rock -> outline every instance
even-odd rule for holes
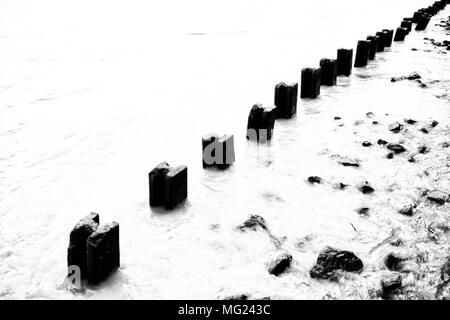
[[[379,139],[377,142],[378,145],[384,145],[388,144],[388,142],[382,139]]]
[[[364,141],[362,144],[363,147],[368,147],[372,146],[372,143],[368,141]]]
[[[363,264],[360,258],[359,258],[353,253],[349,251],[344,251],[338,250],[330,247],[326,247],[319,255],[316,263],[310,271],[310,275],[312,278],[323,279],[333,279],[335,276],[335,272],[339,270],[349,272],[360,272],[363,268]]]
[[[113,271],[120,267],[119,229],[119,224],[116,222],[112,222],[101,227],[88,238],[87,243],[87,255],[88,277],[88,282],[92,284],[97,284],[106,277]]]
[[[346,157],[337,156],[333,156],[337,161],[338,163],[346,167],[350,166],[353,167],[359,167],[360,165],[358,160],[353,159]]]
[[[402,145],[398,144],[393,144],[391,143],[387,145],[387,148],[397,154],[405,152],[406,150]]]
[[[242,295],[238,295],[226,297],[222,300],[248,300],[248,295],[244,294],[240,294]]]
[[[382,291],[382,297],[385,299],[389,299],[395,294],[399,293],[402,287],[402,277],[399,275],[392,275],[383,279],[382,279],[380,283]]]
[[[335,186],[336,189],[342,190],[346,189],[347,185],[343,183],[337,183]]]
[[[316,176],[311,176],[308,178],[308,182],[311,184],[319,184],[323,181],[322,180],[320,177]]]
[[[375,114],[371,112],[367,112],[366,115],[367,118],[372,118],[374,115]]]
[[[421,76],[416,72],[414,72],[408,75],[409,76],[393,77],[391,78],[391,82],[395,82],[405,80],[416,80],[421,79]]]
[[[291,255],[287,253],[282,253],[284,254],[279,255],[276,259],[271,262],[268,269],[268,272],[273,275],[278,276],[284,272],[290,267],[292,260],[293,259]]]
[[[443,205],[450,200],[450,196],[449,194],[438,190],[433,190],[435,191],[428,192],[427,195],[427,199],[430,201],[435,203],[439,205]]]
[[[407,259],[399,255],[394,253],[390,253],[385,257],[384,262],[385,266],[391,271],[401,271],[403,268],[403,262]]]
[[[404,126],[399,123],[400,122],[396,122],[394,123],[393,123],[388,127],[389,131],[396,133],[400,132]]]
[[[249,219],[245,221],[242,225],[238,226],[238,229],[242,231],[250,230],[255,231],[259,228],[264,229],[262,230],[267,230],[267,227],[264,218],[258,215],[251,215]]]
[[[450,143],[448,142],[443,142],[441,145],[442,148],[446,148],[450,147]]]
[[[373,121],[372,123],[373,125],[377,125],[380,123],[377,121]]]
[[[434,128],[435,127],[439,124],[439,122],[435,120],[433,120],[430,122],[430,126]]]
[[[370,194],[374,192],[375,191],[370,185],[366,183],[365,185],[364,183],[364,185],[360,187],[360,191],[364,194]]]
[[[422,154],[425,154],[429,152],[429,151],[428,147],[424,146],[420,146],[422,147],[419,147],[418,152]]]
[[[336,117],[335,115],[334,120],[341,120],[341,117],[337,116]]]
[[[87,216],[78,222],[73,229],[70,234],[70,241],[69,246],[67,252],[67,259],[68,267],[75,265],[79,267],[81,274],[81,278],[87,278],[87,239],[98,229],[99,221],[99,214],[96,213],[92,213]]]
[[[424,128],[421,128],[420,131],[426,134],[430,133],[429,132],[428,129]]]
[[[394,153],[390,152],[386,155],[387,160],[388,159],[393,159],[394,157]]]
[[[410,124],[408,125],[413,125],[417,123],[417,121],[412,119],[405,119],[405,123]]]
[[[360,207],[357,211],[358,214],[360,215],[367,216],[369,211],[369,208],[365,207],[361,208]]]
[[[398,212],[403,215],[409,216],[413,216],[415,209],[417,206],[417,204],[413,203],[415,204],[410,204],[406,205],[399,210]]]
[[[417,162],[416,161],[416,159],[412,156],[408,158],[408,162],[413,163]]]

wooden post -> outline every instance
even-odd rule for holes
[[[369,60],[373,60],[375,58],[377,50],[379,39],[380,41],[379,36],[368,36],[367,39],[369,42]]]
[[[403,20],[401,23],[400,27],[407,29],[409,35],[410,31],[411,33],[412,27],[412,23],[411,21],[407,21]]]
[[[386,46],[387,41],[386,36],[383,32],[377,32],[376,35],[377,36],[379,37],[379,41],[377,47],[377,52],[383,52]]]
[[[385,29],[382,31],[385,38],[385,47],[391,47],[392,44],[394,31],[391,29]]]
[[[324,85],[328,86],[332,86],[336,85],[337,79],[337,61],[333,59],[329,59],[323,58],[325,59],[321,59],[320,63],[321,71],[321,84]]]
[[[213,133],[212,133],[202,138],[202,156],[203,168],[212,167],[216,167],[220,169],[226,169],[235,162],[234,141],[234,135],[229,135],[219,136]]]
[[[364,40],[359,40],[361,41],[358,41],[356,53],[355,62],[354,67],[363,67],[367,66],[369,57],[369,42]]]
[[[321,77],[321,68],[303,68],[301,74],[301,98],[310,98],[315,99],[320,95]]]
[[[101,227],[88,238],[87,243],[87,255],[88,277],[88,282],[92,284],[97,284],[106,277],[113,271],[120,267],[120,257],[119,234],[119,225],[116,221]]]
[[[166,162],[160,164],[149,173],[149,180],[150,206],[164,206],[167,210],[175,208],[176,206],[187,198],[187,167],[181,166],[174,168],[170,167]]]
[[[419,20],[416,26],[415,30],[418,31],[422,31],[426,29],[430,20],[431,17],[430,16],[426,14],[422,14],[422,15]]]
[[[395,42],[404,41],[407,34],[407,30],[404,28],[401,27],[397,28],[394,39]]]
[[[341,75],[350,76],[352,71],[353,61],[353,49],[344,49],[342,48],[337,50],[337,75],[339,76]]]
[[[277,115],[276,106],[264,107],[260,104],[255,104],[250,111],[248,119],[247,130],[247,136],[246,136],[248,140],[255,140],[259,142],[266,142],[271,140],[273,135],[275,120]]]
[[[288,119],[293,117],[296,113],[297,107],[298,87],[298,83],[288,84],[283,82],[275,85],[275,93],[274,102],[276,109],[277,118],[283,118]]]

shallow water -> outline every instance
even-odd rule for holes
[[[412,263],[412,271],[403,274],[407,286],[405,297],[433,298],[439,269],[449,254],[448,240],[430,241],[428,226],[433,223],[449,224],[448,204],[440,208],[422,204],[413,218],[400,215],[396,212],[408,199],[417,199],[421,188],[450,190],[448,161],[449,151],[439,145],[449,137],[449,54],[439,54],[423,42],[424,36],[447,39],[435,23],[450,14],[448,7],[431,21],[427,32],[412,32],[406,41],[383,52],[367,68],[356,70],[350,78],[339,78],[337,87],[323,88],[319,99],[299,101],[297,118],[277,122],[273,142],[259,146],[244,139],[249,108],[255,103],[272,104],[275,83],[299,81],[301,67],[318,64],[321,57],[334,57],[337,47],[355,47],[357,40],[384,28],[394,29],[404,18],[431,1],[379,1],[369,11],[362,1],[230,1],[167,1],[155,3],[146,1],[1,1],[0,7],[0,298],[127,298],[140,299],[218,298],[245,293],[252,298],[372,298],[382,276],[389,273],[381,259],[391,251],[404,251],[416,262],[418,256],[426,256],[425,262]],[[119,221],[121,230],[121,268],[107,282],[82,294],[73,294],[64,287],[68,236],[76,221],[91,211],[100,212],[100,222]],[[172,213],[149,209],[147,173],[161,161],[189,167],[189,200]],[[364,271],[333,283],[311,280],[309,270],[326,244],[353,251],[365,262]],[[201,165],[200,137],[212,131],[235,134],[236,164],[226,172],[204,171]],[[406,154],[387,161],[385,148],[375,145],[379,138],[394,142],[404,139],[409,154],[425,143],[432,150],[409,164]],[[234,229],[251,214],[263,215],[273,235],[282,241],[278,249],[264,232],[240,233]],[[266,264],[282,249],[294,255],[294,266],[281,278],[268,275]],[[390,77],[403,75],[418,71],[429,86],[426,90],[409,81],[390,83]],[[406,118],[416,119],[420,123],[397,135],[387,131],[388,124]],[[360,159],[361,167],[357,169],[337,165],[334,155]],[[372,196],[362,195],[356,188],[366,180],[377,190]],[[433,118],[440,122],[427,136],[417,130]],[[326,183],[313,187],[305,181],[311,175],[321,176]],[[334,189],[334,184],[342,181],[350,186],[344,191]],[[369,216],[359,216],[356,209],[369,206]],[[396,248],[388,242],[400,238],[405,245]],[[375,144],[370,148],[360,146],[365,139]]]

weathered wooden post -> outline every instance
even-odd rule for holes
[[[337,75],[339,76],[341,75],[350,76],[352,71],[353,61],[353,49],[344,49],[342,48],[337,50]]]
[[[275,120],[277,115],[276,106],[264,107],[260,104],[255,104],[250,111],[248,119],[247,129],[247,133],[246,137],[250,140],[255,140],[259,142],[266,142],[271,140],[273,135]]]
[[[379,41],[377,47],[377,52],[383,52],[385,49],[386,44],[387,40],[385,34],[382,32],[376,32],[376,36],[380,37],[379,38]]]
[[[411,22],[415,23],[419,23],[418,22],[421,16],[422,12],[418,11],[416,11],[413,16],[413,21]]]
[[[293,117],[296,113],[297,107],[298,87],[298,83],[287,84],[283,82],[275,85],[275,93],[274,102],[276,109],[277,118],[282,118],[289,119]]]
[[[363,40],[359,40],[361,41],[358,41],[356,53],[355,62],[354,66],[357,67],[363,67],[367,66],[369,57],[369,45],[368,41]]]
[[[415,30],[418,31],[422,31],[426,29],[431,18],[431,16],[426,14],[422,14],[416,26]]]
[[[166,209],[172,209],[187,198],[187,167],[181,166],[174,168],[170,167],[168,163],[164,162],[153,169],[149,174],[149,180],[150,206],[154,207],[157,206],[165,206]]]
[[[301,72],[301,98],[310,98],[315,99],[320,95],[321,77],[321,68],[304,68]]]
[[[379,36],[368,36],[367,39],[369,42],[369,60],[373,60],[375,58],[379,41],[380,41]]]
[[[401,23],[400,27],[407,29],[409,35],[410,31],[411,33],[412,27],[412,21],[409,21],[403,20]]]
[[[87,278],[87,239],[97,230],[99,223],[99,215],[96,213],[92,213],[87,216],[78,222],[73,229],[70,234],[70,239],[69,246],[67,252],[67,259],[68,267],[74,266],[78,266],[81,273],[80,278]]]
[[[88,277],[88,282],[92,284],[97,284],[113,271],[120,267],[119,226],[117,222],[113,222],[102,226],[87,239],[87,255]]]
[[[212,167],[214,166],[220,169],[226,169],[235,162],[234,141],[234,135],[229,135],[219,136],[213,133],[202,138],[202,154],[203,168]]]
[[[400,27],[398,28],[397,28],[394,39],[395,43],[396,42],[404,41],[407,34],[407,29]]]
[[[325,59],[321,59],[320,63],[321,71],[321,84],[324,85],[328,86],[332,86],[336,85],[337,81],[337,62],[335,59],[331,59],[323,58]]]
[[[384,42],[385,47],[391,47],[393,39],[394,31],[391,29],[383,29],[383,31],[382,31],[385,38],[385,44]]]

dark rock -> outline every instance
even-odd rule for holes
[[[432,120],[430,124],[430,126],[434,128],[435,127],[439,124],[439,122],[435,120]]]
[[[337,156],[337,162],[342,165],[346,167],[358,167],[360,166],[359,161],[345,157],[343,157]]]
[[[238,226],[238,229],[242,231],[250,230],[255,231],[259,228],[264,229],[262,230],[267,230],[267,227],[264,218],[258,215],[251,215],[249,219],[245,221],[242,225]]]
[[[360,258],[357,257],[354,253],[347,251],[341,251],[330,247],[326,247],[325,250],[320,253],[317,259],[316,265],[310,270],[310,275],[312,278],[325,279],[333,279],[335,276],[335,272],[339,270],[349,272],[360,272],[363,268],[363,264]]]
[[[410,204],[406,205],[399,210],[399,213],[403,215],[409,216],[413,216],[415,209],[417,206],[417,204],[413,203],[415,204]]]
[[[394,157],[394,153],[390,152],[386,155],[387,160],[388,159],[393,159]]]
[[[389,131],[396,133],[397,133],[401,131],[403,127],[404,126],[399,123],[400,122],[395,122],[388,126]]]
[[[275,93],[274,102],[276,109],[277,118],[281,118],[290,119],[296,114],[297,109],[298,83],[288,84],[283,82],[276,85],[275,89]]]
[[[428,200],[435,203],[439,205],[443,205],[450,200],[450,196],[449,194],[438,190],[434,190],[427,193],[427,195],[426,195]]]
[[[408,125],[413,125],[417,123],[417,121],[412,119],[405,119],[405,123],[410,124]]]
[[[416,80],[421,79],[421,76],[416,72],[414,72],[408,75],[409,76],[393,77],[391,78],[391,82],[395,82],[405,80]]]
[[[311,176],[308,178],[308,182],[311,184],[319,184],[323,181],[322,180],[320,177],[316,176]]]
[[[334,120],[341,120],[341,117],[337,116],[336,117],[335,115]]]
[[[382,139],[379,139],[377,142],[378,145],[384,145],[388,144],[388,142]]]
[[[97,284],[106,277],[113,271],[120,267],[119,229],[119,225],[116,221],[96,229],[98,230],[90,236],[87,241],[87,254],[88,276],[88,282],[92,284]]]
[[[373,125],[377,125],[380,123],[377,121],[373,121],[372,123]]]
[[[394,253],[391,253],[387,255],[384,260],[384,263],[387,268],[392,271],[401,271],[403,268],[403,262],[408,259],[406,259]]]
[[[364,194],[370,194],[374,192],[375,191],[370,185],[366,183],[366,184],[360,187],[360,191]]]
[[[443,142],[441,145],[442,148],[446,148],[450,147],[450,143],[448,142]]]
[[[400,275],[393,275],[381,280],[382,297],[385,299],[389,299],[395,294],[399,293],[402,287],[402,279]]]
[[[429,152],[429,150],[427,146],[421,146],[420,148],[419,146],[418,152],[422,154],[425,154]]]
[[[240,294],[242,295],[237,295],[224,298],[223,300],[248,300],[249,296],[245,294]]]
[[[416,159],[412,156],[408,158],[408,162],[413,163],[417,162],[416,161]]]
[[[365,207],[361,208],[360,207],[357,211],[358,214],[361,215],[365,216],[368,215],[369,211],[369,208]]]
[[[372,143],[368,141],[364,141],[362,144],[363,147],[368,147],[372,146]]]
[[[387,148],[397,154],[405,152],[406,150],[402,145],[398,144],[393,144],[391,143],[387,145]]]
[[[92,213],[87,216],[78,222],[73,229],[70,234],[70,241],[67,253],[67,259],[68,267],[76,265],[80,268],[81,276],[83,278],[87,278],[87,245],[86,247],[87,239],[97,230],[99,223],[99,215],[96,213]]]
[[[282,253],[284,254],[279,255],[275,260],[270,263],[268,270],[269,273],[273,275],[278,276],[284,272],[290,267],[292,260],[293,259],[291,255],[286,253]]]

